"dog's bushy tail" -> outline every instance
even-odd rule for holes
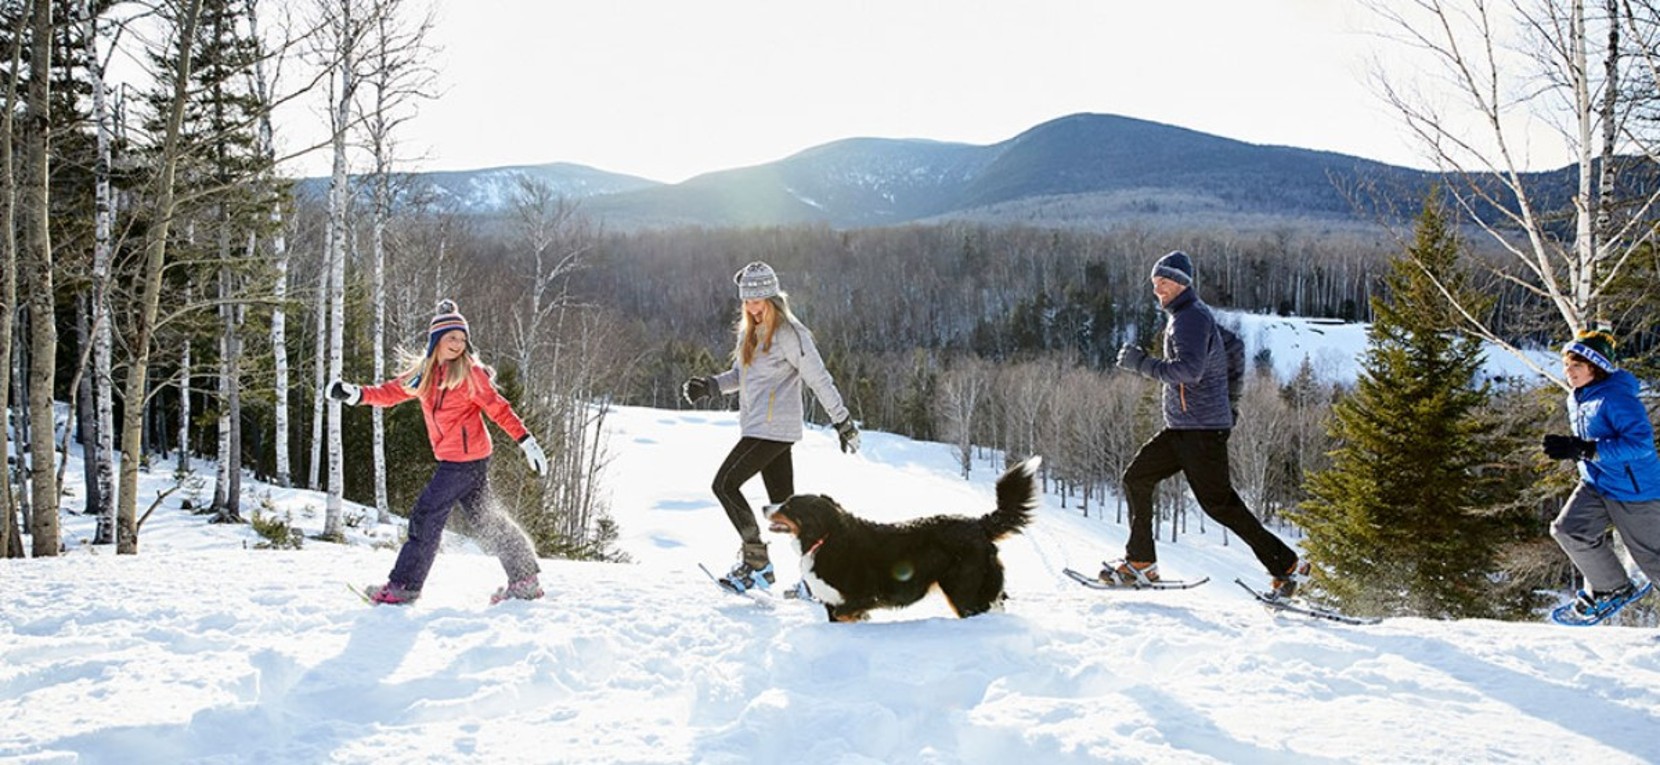
[[[1038,503],[1038,489],[1034,475],[1041,464],[1041,457],[1033,456],[1008,470],[996,483],[996,510],[980,519],[981,526],[989,538],[994,541],[1019,531],[1033,520],[1033,511]]]

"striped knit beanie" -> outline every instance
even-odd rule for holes
[[[1606,372],[1611,374],[1617,370],[1614,338],[1609,332],[1597,330],[1578,332],[1573,340],[1564,345],[1561,352],[1565,355],[1571,353],[1577,355]]]
[[[436,308],[437,314],[433,318],[429,326],[429,340],[426,355],[430,357],[433,353],[440,338],[448,332],[459,329],[470,338],[470,333],[467,320],[458,310],[454,300],[444,299],[439,301]]]
[[[1187,254],[1178,250],[1169,253],[1158,260],[1155,264],[1151,276],[1169,279],[1177,282],[1185,286],[1192,286],[1194,269],[1191,260]]]

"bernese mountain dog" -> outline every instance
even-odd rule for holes
[[[812,597],[823,604],[831,621],[862,621],[872,609],[905,607],[916,602],[937,586],[960,618],[1000,608],[1004,599],[1004,571],[995,542],[1029,525],[1039,497],[1034,477],[1042,458],[1034,456],[1008,470],[996,483],[996,511],[978,518],[938,515],[896,524],[875,522],[853,516],[827,495],[794,494],[768,515],[771,531],[793,535],[802,552],[801,573]]]

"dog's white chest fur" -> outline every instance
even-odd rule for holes
[[[816,576],[813,570],[816,552],[810,552],[802,556],[800,564],[802,579],[807,585],[813,597],[826,604],[833,606],[844,604],[845,599],[840,592],[823,580]]]

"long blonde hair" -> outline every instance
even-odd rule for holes
[[[464,384],[472,385],[472,371],[475,367],[483,369],[493,380],[495,374],[493,369],[482,362],[469,344],[467,351],[449,362],[438,362],[435,355],[424,355],[410,349],[400,349],[398,355],[403,371],[397,375],[405,389],[424,401],[437,390],[452,390]]]
[[[789,309],[787,294],[782,292],[776,295],[766,298],[772,309],[764,312],[764,319],[758,324],[753,321],[749,312],[740,305],[740,316],[735,326],[736,346],[734,350],[734,358],[746,366],[753,362],[757,347],[763,352],[770,351],[773,337],[781,321],[787,321],[794,325],[800,323]]]

